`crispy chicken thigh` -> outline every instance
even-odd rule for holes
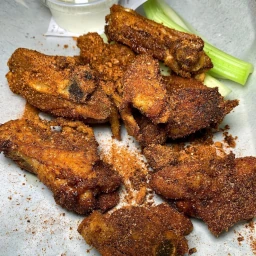
[[[218,154],[216,150],[213,146],[197,146],[189,147],[183,151],[173,150],[170,146],[152,145],[144,149],[144,153],[150,164],[155,171],[152,175],[150,183],[152,188],[160,195],[175,202],[177,208],[189,216],[200,218],[207,224],[210,231],[216,236],[227,230],[236,223],[242,220],[248,220],[256,216],[256,205],[255,201],[256,191],[256,158],[252,157],[235,158],[233,153],[226,154],[224,153]]]
[[[51,121],[41,120],[38,116],[34,109],[29,109],[21,119],[10,121],[0,126],[0,151],[17,163],[21,168],[37,175],[38,177],[53,193],[56,203],[68,210],[81,214],[86,214],[95,209],[99,209],[104,211],[116,205],[120,199],[117,190],[121,183],[121,177],[113,170],[111,166],[101,161],[97,151],[97,143],[94,136],[93,130],[89,127],[78,121],[70,121],[60,118]]]
[[[87,65],[80,65],[78,57],[51,56],[45,55],[36,51],[20,48],[19,47],[12,55],[8,62],[8,65],[10,70],[7,75],[7,79],[9,83],[10,88],[13,92],[22,96],[32,105],[43,111],[57,116],[75,119],[80,119],[89,122],[104,122],[108,121],[111,114],[112,108],[111,102],[99,85],[97,74]]]
[[[187,242],[184,236],[189,234],[192,230],[192,224],[190,220],[166,204],[162,204],[157,206],[148,208],[144,207],[129,206],[116,210],[112,213],[102,214],[96,211],[82,221],[82,222],[79,226],[78,230],[88,244],[93,246],[100,252],[102,256],[108,256],[113,255],[118,256],[125,255],[134,256],[145,255],[149,256],[166,255],[183,255],[188,252],[188,247]]]
[[[148,19],[131,10],[118,5],[113,5],[110,10],[110,14],[106,18],[107,25],[105,27],[105,32],[109,41],[115,41],[129,46],[133,50],[138,53],[147,53],[164,62],[168,66],[177,74],[184,77],[189,77],[206,72],[208,70],[213,67],[210,59],[203,50],[204,44],[203,40],[196,35],[180,32],[169,28]]]

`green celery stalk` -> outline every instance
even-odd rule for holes
[[[218,49],[214,46],[205,41],[204,50],[212,60],[214,67],[209,71],[209,75],[219,78],[228,79],[244,86],[251,72],[252,73],[254,68],[252,64],[239,59],[224,52]],[[167,4],[162,0],[149,0],[143,4],[143,6],[146,16],[150,19],[169,27],[183,32],[192,33],[196,34],[196,31],[188,24]]]

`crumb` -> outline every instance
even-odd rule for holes
[[[67,49],[68,47],[68,45],[66,43],[64,46],[64,49]]]
[[[237,137],[233,137],[232,135],[227,132],[225,132],[223,133],[224,139],[224,141],[229,147],[234,148],[236,147],[236,144],[235,139],[236,141]]]
[[[251,243],[251,248],[254,255],[256,255],[256,240],[253,240]]]
[[[244,241],[244,238],[240,233],[239,236],[237,239],[237,240],[239,243],[240,246],[241,244],[241,242]]]
[[[217,142],[214,143],[214,145],[218,148],[222,148],[223,146],[223,144],[222,143],[217,141]]]
[[[191,255],[197,252],[197,249],[196,248],[193,248],[189,249],[189,250],[188,254]]]
[[[112,165],[115,170],[120,174],[123,180],[125,188],[125,193],[124,198],[126,203],[130,204],[134,203],[138,205],[142,205],[145,201],[149,191],[148,186],[148,173],[149,171],[140,153],[131,150],[125,146],[118,146],[117,144],[113,143],[110,148],[109,152],[102,152],[102,157],[104,161]]]

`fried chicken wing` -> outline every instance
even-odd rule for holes
[[[21,168],[37,175],[40,180],[53,192],[54,198],[57,204],[71,211],[81,214],[86,214],[95,209],[100,209],[104,211],[116,205],[119,201],[119,196],[117,190],[121,183],[121,178],[109,165],[100,160],[97,150],[98,145],[95,139],[93,129],[78,121],[70,121],[60,118],[51,121],[41,120],[38,116],[35,110],[29,107],[22,119],[10,121],[0,126],[0,151],[17,163]]]
[[[240,221],[249,220],[256,217],[256,205],[255,201],[256,193],[256,157],[244,157],[235,159],[235,174],[229,179],[232,186],[228,186],[222,189],[219,194],[210,199],[201,200],[197,198],[187,201],[178,201],[177,204],[178,209],[186,213],[187,215],[196,217],[202,219],[207,224],[209,229],[215,236],[219,236],[222,232],[226,231],[235,224]]]
[[[250,157],[236,158],[232,152],[228,154],[224,153],[218,154],[216,150],[213,146],[192,146],[182,151],[174,150],[170,146],[152,145],[144,149],[144,153],[149,163],[154,169],[150,183],[151,187],[160,195],[173,201],[178,209],[187,215],[201,219],[207,224],[210,231],[216,236],[227,230],[236,223],[242,220],[248,220],[256,216],[256,205],[255,201],[256,191],[256,157]]]
[[[170,98],[171,115],[168,122],[166,129],[168,132],[168,137],[174,139],[181,138],[200,130],[204,128],[212,127],[215,128],[221,123],[225,116],[233,110],[238,104],[238,100],[225,100],[219,93],[217,88],[211,88],[204,86],[202,83],[201,86],[196,88],[187,86],[186,87],[180,86],[173,86],[168,90]]]
[[[123,91],[122,86],[121,80],[124,72],[129,64],[135,57],[134,52],[126,46],[116,43],[109,44],[105,43],[100,35],[96,33],[89,33],[78,37],[77,41],[77,45],[80,49],[80,57],[83,63],[91,66],[93,70],[97,71],[99,78],[99,83],[106,94],[111,98],[114,103],[113,105],[116,106],[115,110],[111,116],[112,132],[116,138],[120,138],[120,127],[119,114],[117,109],[120,104]]]
[[[204,44],[203,40],[196,35],[180,32],[169,28],[148,19],[142,16],[130,9],[117,5],[113,5],[110,10],[110,14],[106,18],[107,25],[105,27],[105,32],[109,41],[115,41],[127,45],[137,53],[147,53],[164,62],[168,66],[177,74],[184,77],[189,77],[206,72],[208,70],[213,67],[210,59],[203,50]]]
[[[32,105],[45,112],[58,116],[75,119],[80,119],[89,122],[104,122],[108,121],[112,111],[112,106],[111,102],[99,85],[97,74],[87,65],[80,65],[78,57],[51,56],[45,55],[36,51],[20,48],[19,47],[12,55],[8,62],[8,65],[10,70],[6,76],[11,90],[15,93],[22,96]]]
[[[234,173],[234,154],[224,155],[218,155],[215,148],[211,146],[207,146],[189,147],[184,150],[177,151],[168,146],[152,145],[144,149],[144,153],[149,163],[156,171],[152,175],[150,183],[151,187],[159,194],[168,199],[189,199],[200,198],[204,199],[211,198],[219,193],[223,187],[227,187],[230,183],[229,177]]]
[[[184,255],[188,250],[187,242],[184,236],[189,234],[192,230],[192,224],[190,220],[166,204],[162,204],[157,206],[148,208],[143,207],[129,206],[116,210],[112,213],[104,214],[104,215],[96,211],[82,221],[82,222],[79,226],[78,230],[88,244],[93,246],[100,252],[102,256],[117,255],[115,256],[127,255],[134,256],[145,255],[149,256],[164,255]]]
[[[109,44],[104,42],[103,38],[97,33],[89,33],[78,37],[77,41],[77,45],[80,49],[80,56],[82,60],[85,64],[89,64],[93,69],[97,71],[100,77],[100,82],[103,88],[107,94],[111,96],[115,101],[118,106],[118,99],[122,93],[122,85],[121,80],[123,76],[124,71],[126,70],[128,65],[132,62],[135,57],[135,53],[128,47],[118,43],[113,43]]]
[[[184,137],[196,132],[204,128],[219,126],[226,114],[239,104],[237,100],[225,100],[219,93],[217,88],[208,88],[203,83],[192,78],[179,78],[175,76],[166,77],[161,75],[158,61],[146,54],[142,54],[137,56],[127,69],[123,77],[123,92],[122,103],[119,108],[121,116],[125,124],[129,134],[135,137],[139,142],[143,140],[143,131],[136,120],[133,109],[139,110],[141,114],[148,118],[153,123],[149,126],[156,131],[163,131],[163,125],[166,135],[162,134],[167,138],[175,139]],[[145,140],[142,142],[145,144]]]
[[[122,104],[121,108],[126,108],[130,104],[155,123],[167,123],[170,113],[167,90],[164,85],[161,81],[160,71],[158,61],[154,60],[150,55],[144,55],[138,55],[126,71],[123,78],[123,93]]]

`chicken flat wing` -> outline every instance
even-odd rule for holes
[[[78,230],[88,244],[93,246],[100,252],[102,256],[108,256],[113,255],[117,256],[126,255],[131,255],[135,256],[144,255],[150,256],[165,255],[183,255],[188,252],[188,247],[187,242],[184,236],[189,234],[192,230],[192,224],[190,220],[166,204],[162,204],[157,206],[149,208],[132,206],[122,208],[110,213],[104,215],[96,211],[87,218],[85,218],[79,226]]]
[[[37,175],[38,177],[53,193],[56,203],[69,210],[81,214],[86,214],[95,209],[100,209],[104,211],[116,205],[120,199],[117,190],[121,183],[121,177],[114,171],[111,166],[101,161],[97,151],[98,146],[91,128],[78,121],[69,121],[59,118],[51,121],[41,120],[33,109],[29,108],[21,119],[10,121],[0,126],[0,151],[17,163],[21,168]]]
[[[13,92],[22,96],[32,105],[43,111],[54,115],[68,118],[85,120],[87,122],[107,122],[111,114],[112,108],[111,102],[99,85],[97,74],[87,65],[79,65],[79,60],[75,57],[51,56],[45,55],[36,51],[20,48],[19,47],[12,55],[8,62],[8,65],[10,70],[7,75],[7,79],[9,83],[10,88]]]
[[[224,155],[218,155],[215,148],[211,146],[205,146],[189,147],[181,151],[173,150],[170,146],[152,145],[144,149],[144,153],[150,164],[155,171],[151,176],[150,185],[157,193],[168,199],[190,199],[199,198],[204,199],[211,198],[219,193],[221,189],[231,185],[229,177],[234,173],[234,154]]]
[[[250,220],[256,216],[256,205],[255,201],[256,191],[256,157],[244,157],[235,159],[235,174],[229,179],[232,185],[224,188],[214,197],[208,200],[201,200],[197,198],[187,201],[186,200],[177,202],[177,207],[187,215],[199,218],[203,220],[207,224],[209,229],[215,236],[219,236],[222,232],[226,231],[235,224],[239,222],[239,221]]]
[[[150,183],[151,186],[157,193],[165,198],[172,200],[178,209],[187,215],[201,219],[207,224],[209,229],[215,236],[219,236],[222,232],[227,231],[233,225],[242,220],[250,220],[256,216],[256,205],[255,201],[256,191],[256,157],[250,157],[236,158],[233,153],[226,154],[222,151],[220,155],[213,146],[192,146],[182,151],[175,150],[168,146],[152,145],[144,149],[144,153],[149,163],[154,169]]]
[[[159,65],[158,61],[154,59],[149,55],[144,54],[142,55],[138,55],[128,68],[125,73],[123,79],[123,95],[122,104],[121,108],[125,108],[130,105],[135,108],[139,110],[144,115],[155,123],[167,123],[170,113],[167,91],[164,84],[161,81],[161,77],[160,72]]]
[[[185,77],[189,77],[206,72],[208,70],[213,67],[210,59],[203,50],[204,44],[203,40],[197,36],[190,34],[177,31],[169,28],[143,17],[134,11],[118,5],[113,5],[110,10],[110,14],[106,18],[107,25],[105,27],[105,32],[109,41],[115,41],[129,46],[133,50],[138,53],[147,53],[162,61],[176,73],[181,76]]]
[[[118,43],[113,43],[109,44],[104,42],[104,41],[100,35],[96,33],[89,33],[82,36],[78,37],[77,41],[77,45],[80,49],[80,56],[82,60],[85,64],[89,64],[93,69],[97,71],[100,77],[100,82],[105,92],[109,95],[115,100],[117,105],[119,105],[119,98],[122,94],[122,85],[121,80],[126,69],[128,65],[132,62],[135,57],[135,53],[128,47]]]

